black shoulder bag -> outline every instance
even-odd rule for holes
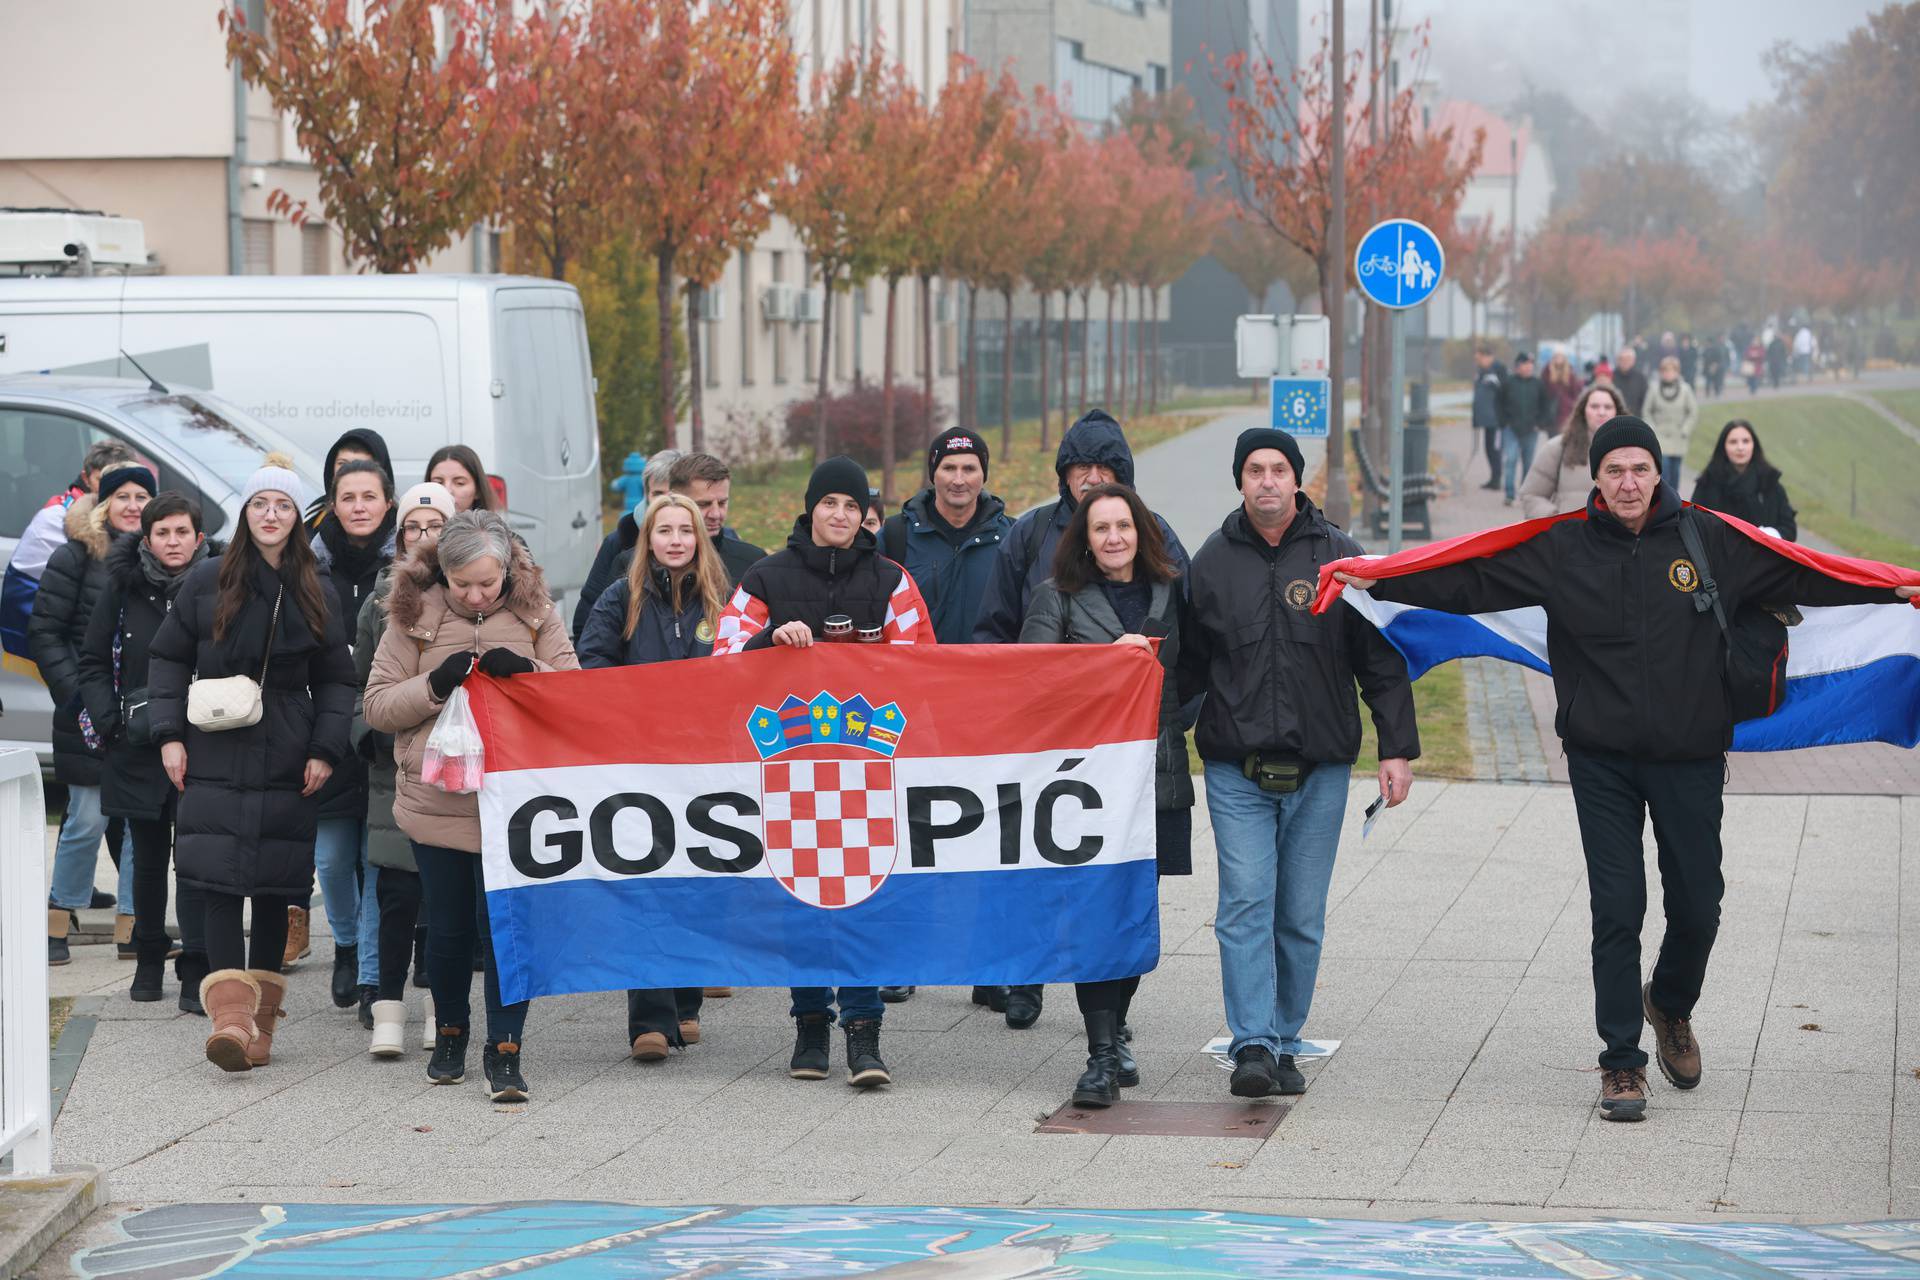
[[[1767,717],[1777,710],[1785,696],[1789,627],[1801,620],[1797,609],[1775,609],[1753,604],[1741,604],[1730,621],[1720,597],[1693,511],[1683,510],[1679,524],[1682,542],[1698,573],[1699,582],[1693,598],[1696,612],[1712,611],[1726,641],[1725,675],[1734,723]]]

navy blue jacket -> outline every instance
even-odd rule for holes
[[[882,553],[902,564],[912,576],[930,611],[939,644],[970,643],[1004,538],[1015,522],[1006,515],[1003,500],[983,492],[973,519],[958,545],[950,541],[935,508],[934,494],[929,487],[912,497],[883,526],[879,540]]]
[[[658,569],[645,587],[647,595],[632,636],[622,637],[630,594],[630,580],[624,576],[617,579],[600,595],[587,619],[576,649],[582,668],[613,667],[708,656],[713,648],[713,630],[706,622],[703,603],[690,583],[683,584],[686,598],[677,615],[669,602],[662,574]]]
[[[1120,424],[1102,409],[1092,409],[1064,433],[1055,458],[1061,498],[1022,514],[1001,541],[1000,549],[972,635],[974,643],[1018,643],[1029,599],[1035,587],[1052,576],[1053,556],[1059,540],[1073,516],[1076,505],[1064,478],[1071,465],[1098,464],[1111,468],[1119,484],[1134,484],[1134,461]],[[1190,559],[1170,526],[1156,514],[1166,550],[1183,581]]]

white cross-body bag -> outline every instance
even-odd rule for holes
[[[284,586],[277,593],[259,679],[239,675],[213,679],[196,679],[191,682],[188,693],[187,717],[190,724],[208,733],[248,727],[258,723],[263,717],[263,685],[277,629],[277,620],[284,591]]]

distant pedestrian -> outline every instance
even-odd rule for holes
[[[489,1096],[496,1102],[525,1100],[529,1090],[521,1069],[522,1038],[529,1001],[503,1005],[480,858],[481,836],[477,795],[446,792],[424,781],[419,770],[427,742],[448,698],[475,669],[496,679],[579,666],[542,572],[525,545],[497,513],[468,511],[449,520],[437,541],[416,546],[394,567],[387,624],[374,657],[364,695],[364,716],[370,728],[394,735],[398,771],[394,818],[411,839],[429,916],[428,965],[438,1032],[427,1075],[434,1084],[458,1084],[464,1079],[471,1026],[470,992],[477,933],[483,962],[487,1036],[482,1059]]]
[[[337,598],[316,561],[301,511],[303,483],[279,455],[271,455],[242,488],[240,519],[226,553],[189,570],[149,651],[151,725],[167,776],[177,791],[175,858],[179,880],[204,892],[209,973],[202,983],[201,1000],[213,1025],[204,1045],[207,1059],[231,1073],[269,1064],[276,1023],[285,1010],[284,950],[288,907],[308,894],[313,878],[319,792],[348,750],[354,675]],[[188,687],[205,688],[220,680],[231,709],[243,718],[256,697],[257,722],[229,730],[207,709],[196,715]],[[250,900],[250,930],[242,924]]]
[[[1471,425],[1481,433],[1490,470],[1489,479],[1481,488],[1498,491],[1502,486],[1501,461],[1501,434],[1503,427],[1500,408],[1502,390],[1508,376],[1507,370],[1495,359],[1491,344],[1483,342],[1476,346],[1474,354],[1475,370],[1472,388]]]
[[[1663,450],[1663,480],[1678,493],[1681,480],[1681,470],[1692,434],[1699,417],[1698,402],[1693,388],[1682,379],[1678,357],[1668,356],[1658,365],[1658,379],[1646,397],[1641,415],[1660,439]]]
[[[1541,445],[1520,491],[1523,513],[1526,519],[1537,519],[1583,508],[1593,488],[1587,452],[1592,433],[1620,413],[1618,396],[1610,385],[1597,383],[1583,390],[1559,435]]]
[[[1725,425],[1718,438],[1712,456],[1696,481],[1691,499],[1695,504],[1742,519],[1787,541],[1797,541],[1797,515],[1782,484],[1780,471],[1767,460],[1751,422],[1736,418]]]
[[[1349,775],[1362,743],[1355,681],[1372,711],[1378,740],[1380,794],[1389,806],[1405,801],[1420,743],[1406,662],[1383,635],[1351,609],[1312,613],[1319,565],[1360,552],[1357,542],[1326,520],[1300,487],[1304,464],[1298,446],[1288,433],[1258,428],[1240,434],[1231,471],[1243,499],[1197,554],[1188,578],[1189,620],[1181,641],[1180,695],[1206,694],[1195,729],[1219,864],[1219,897],[1215,920],[1234,1068],[1229,1091],[1240,1098],[1302,1093],[1306,1084],[1295,1063],[1314,991],[1324,933],[1327,896],[1348,798]]]
[[[1793,377],[1795,382],[1811,381],[1814,374],[1819,346],[1812,328],[1803,322],[1797,329],[1792,340],[1792,361]]]
[[[1742,376],[1746,379],[1749,396],[1756,396],[1763,379],[1768,377],[1769,358],[1767,348],[1756,336],[1745,347],[1741,368]]]
[[[1701,352],[1691,332],[1686,332],[1681,338],[1678,353],[1681,380],[1690,387],[1696,386],[1696,380],[1698,376]]]
[[[1614,365],[1611,381],[1623,400],[1622,413],[1638,416],[1648,391],[1648,380],[1644,369],[1640,367],[1639,354],[1633,345],[1622,346]]]
[[[1194,799],[1178,691],[1177,674],[1184,599],[1151,511],[1129,486],[1111,484],[1096,487],[1083,498],[1056,549],[1052,576],[1035,590],[1021,632],[1022,643],[1131,644],[1151,651],[1150,639],[1160,639],[1158,659],[1164,669],[1155,768],[1156,858],[1160,875],[1191,875],[1191,811]],[[1088,1045],[1087,1071],[1077,1080],[1072,1097],[1076,1105],[1104,1108],[1117,1101],[1119,1088],[1139,1084],[1140,1076],[1129,1042],[1128,1012],[1141,978],[1122,974],[1111,979],[1074,984]]]
[[[608,488],[619,495],[619,506],[622,511],[631,511],[645,504],[645,473],[646,457],[638,451],[631,451],[623,461],[621,473],[610,482]]]
[[[1724,385],[1728,362],[1728,345],[1724,337],[1715,334],[1703,347],[1700,354],[1700,366],[1705,395],[1716,398],[1724,394]]]
[[[1531,352],[1523,350],[1516,354],[1511,374],[1501,388],[1499,409],[1502,423],[1501,450],[1503,483],[1506,506],[1514,505],[1518,482],[1531,466],[1542,428],[1552,421],[1553,406],[1551,396],[1543,382],[1534,375],[1534,360]]]
[[[1583,383],[1575,372],[1565,351],[1556,351],[1550,359],[1542,375],[1542,381],[1550,398],[1550,412],[1544,429],[1549,438],[1562,430],[1583,388]]]
[[[1457,563],[1380,579],[1340,571],[1337,579],[1383,600],[1466,615],[1538,606],[1546,610],[1548,653],[1585,858],[1593,925],[1592,968],[1601,1071],[1598,1111],[1607,1121],[1640,1121],[1647,1107],[1646,1056],[1639,1043],[1644,1022],[1654,1026],[1660,1069],[1676,1089],[1693,1089],[1701,1080],[1703,1055],[1690,1023],[1720,923],[1722,790],[1735,719],[1725,672],[1726,644],[1714,610],[1696,607],[1703,577],[1710,571],[1730,618],[1744,601],[1816,605],[1880,603],[1912,598],[1920,588],[1874,589],[1841,583],[1749,539],[1710,514],[1694,514],[1660,478],[1661,441],[1644,421],[1623,415],[1596,431],[1588,452],[1595,488],[1584,519],[1560,521],[1514,546]],[[1647,902],[1645,830],[1651,812],[1667,927],[1650,980],[1643,985],[1640,944]],[[1696,565],[1681,527],[1690,520],[1710,564]]]
[[[1789,345],[1787,340],[1780,332],[1775,332],[1765,346],[1765,362],[1768,381],[1771,389],[1778,390],[1787,376],[1789,356]]]

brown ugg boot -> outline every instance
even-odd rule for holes
[[[257,1032],[255,1016],[261,1001],[261,985],[247,970],[223,969],[209,974],[201,983],[201,1000],[213,1027],[205,1042],[206,1058],[225,1071],[239,1072],[250,1070],[249,1050]]]
[[[254,1067],[269,1066],[275,1023],[284,1016],[284,1003],[287,981],[283,975],[261,970],[248,970],[249,975],[257,982],[260,992],[260,999],[255,1017],[256,1033],[247,1050],[248,1062]]]
[[[288,907],[287,939],[283,957],[283,969],[292,967],[295,962],[311,954],[309,909],[298,907]]]

